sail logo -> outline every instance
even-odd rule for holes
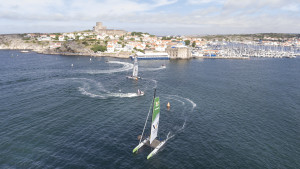
[[[154,125],[153,126],[154,129],[158,128],[158,124]]]
[[[157,100],[156,105],[156,107],[159,106],[159,102]]]

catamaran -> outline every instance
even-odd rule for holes
[[[148,113],[147,117],[142,134],[140,138],[139,144],[133,149],[133,153],[137,153],[140,148],[145,145],[149,146],[154,149],[147,157],[147,159],[149,159],[156,154],[159,150],[166,142],[166,140],[162,141],[157,140],[156,138],[157,138],[159,122],[160,112],[160,104],[159,97],[155,97],[156,92],[156,88],[154,91],[154,95],[153,100]],[[152,114],[151,133],[150,136],[146,138],[142,141],[145,129],[147,123],[151,108],[152,108],[153,113]]]
[[[135,57],[134,61],[133,72],[132,76],[127,76],[127,78],[133,79],[137,80],[142,78],[138,76],[138,64],[137,57]]]
[[[139,96],[143,96],[145,93],[142,91],[138,89],[137,94]]]

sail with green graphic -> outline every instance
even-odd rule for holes
[[[160,109],[160,104],[159,97],[156,97],[154,100],[153,111],[152,118],[151,131],[150,140],[150,144],[151,144],[153,140],[157,137],[159,123]]]

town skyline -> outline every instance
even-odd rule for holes
[[[103,1],[101,0],[89,0],[85,1],[75,0],[68,1],[62,0],[54,0],[50,2],[43,2],[35,0],[25,0],[21,2],[13,0],[12,1],[2,2],[0,8],[0,30],[1,34],[22,33],[31,33],[40,32],[44,33],[59,32],[70,32],[91,29],[95,22],[99,20],[103,22],[109,27],[115,29],[120,29],[128,31],[136,31],[147,32],[158,36],[177,35],[193,35],[216,34],[234,34],[257,33],[299,33],[300,25],[298,22],[300,18],[300,2],[297,0],[266,0],[258,2],[248,0],[244,1],[230,0],[149,0],[145,1],[129,0],[122,1],[118,0]]]

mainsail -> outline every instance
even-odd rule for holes
[[[150,144],[151,144],[153,140],[157,137],[159,122],[160,108],[160,104],[159,97],[156,97],[154,100],[153,111],[152,118],[151,131],[150,140]]]
[[[137,57],[135,57],[134,61],[133,74],[132,76],[134,77],[138,77],[138,66]]]

